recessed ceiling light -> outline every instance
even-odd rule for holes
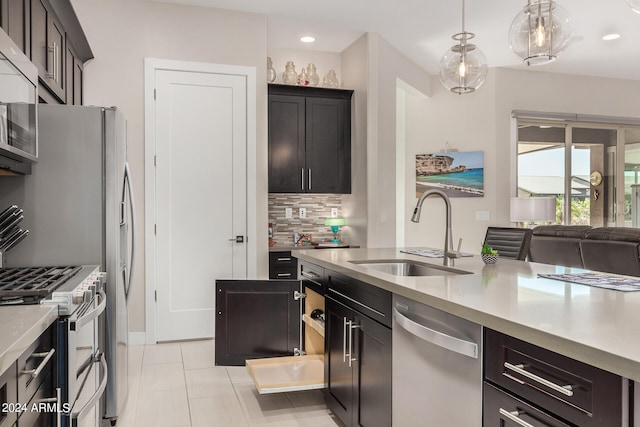
[[[621,36],[620,34],[616,33],[609,33],[611,34],[607,34],[602,37],[602,40],[607,41],[615,40],[620,38]]]
[[[305,37],[301,37],[300,40],[301,41],[305,43],[310,43],[315,41],[315,38],[311,36],[303,36]]]

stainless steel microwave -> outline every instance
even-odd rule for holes
[[[37,108],[38,99],[37,90],[38,74],[36,68],[4,31],[0,30],[0,175],[27,174],[31,172],[31,164],[37,160],[38,154]]]

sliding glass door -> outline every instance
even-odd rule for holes
[[[640,227],[640,127],[635,127],[571,122],[517,119],[517,197],[534,197],[551,196],[556,198],[556,224],[579,224],[595,226],[632,226],[635,193],[638,198],[636,211],[637,219],[634,226]]]

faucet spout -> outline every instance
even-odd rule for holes
[[[419,222],[423,203],[425,199],[431,196],[438,196],[444,201],[446,209],[446,228],[443,255],[443,264],[446,266],[453,266],[453,259],[460,257],[460,251],[453,251],[451,220],[451,205],[449,197],[442,190],[427,190],[421,195],[414,210],[411,221],[417,223]]]

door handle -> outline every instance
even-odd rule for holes
[[[359,326],[361,325],[356,324],[352,321],[348,321],[349,327],[349,341],[348,366],[352,368],[352,362],[358,361],[357,357],[353,357],[353,338],[354,330],[361,327]]]
[[[243,243],[244,241],[244,236],[240,235],[239,235],[234,238],[229,239],[229,241],[230,241],[238,243]]]

